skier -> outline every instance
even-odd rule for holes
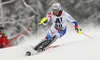
[[[32,49],[36,50],[34,51],[40,52],[44,51],[44,50],[59,38],[60,38],[66,33],[67,25],[67,21],[69,21],[73,23],[74,24],[76,24],[74,26],[76,31],[81,34],[82,32],[79,28],[78,30],[78,25],[77,21],[70,16],[71,15],[66,12],[62,10],[61,9],[61,5],[59,3],[55,3],[52,5],[52,9],[53,11],[49,13],[48,13],[47,17],[45,17],[41,20],[43,23],[43,25],[46,25],[48,21],[49,22],[51,20],[53,24],[52,26],[48,32],[44,40],[42,41]],[[26,55],[31,55],[31,52],[29,51],[25,52],[28,54]]]
[[[7,35],[3,33],[4,28],[2,27],[0,27],[0,48],[5,48],[10,41],[7,39]]]

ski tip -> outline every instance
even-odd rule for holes
[[[28,50],[26,53],[26,56],[30,56],[31,54],[30,50],[29,52]]]

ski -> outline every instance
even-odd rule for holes
[[[26,52],[26,54],[27,56],[36,55],[40,53],[40,52],[34,50],[30,50]],[[48,49],[59,47],[61,45],[57,45],[53,46],[50,46],[43,51],[45,51],[50,50]],[[30,47],[33,49],[33,46]]]

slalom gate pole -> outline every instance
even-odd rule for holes
[[[32,29],[33,28],[31,28],[27,30],[17,36],[16,36],[9,40],[11,41],[15,39],[24,34]],[[33,27],[36,27],[41,24],[38,24]]]
[[[90,36],[82,32],[82,34],[84,34],[86,36],[90,38],[94,38]]]
[[[40,25],[49,18],[44,17],[41,21],[41,22],[34,26],[33,28],[39,26]],[[20,36],[31,30],[32,28],[29,29],[22,33],[17,36],[16,36],[9,41],[11,41]]]

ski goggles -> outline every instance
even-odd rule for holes
[[[57,9],[53,9],[53,12],[59,12],[59,10]]]

